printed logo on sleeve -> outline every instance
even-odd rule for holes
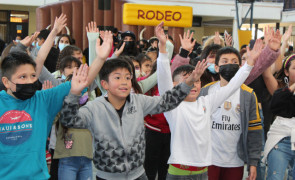
[[[23,143],[27,140],[28,140],[32,133],[33,124],[32,123],[32,119],[30,115],[24,111],[12,110],[7,112],[0,117],[0,142],[7,145],[18,145]]]

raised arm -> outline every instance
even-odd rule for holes
[[[271,69],[271,73],[274,74],[280,70],[282,66],[283,58],[284,60],[285,49],[288,48],[288,39],[289,41],[291,34],[292,36],[292,25],[290,25],[288,29],[284,34],[282,38],[282,44],[280,48],[280,54],[276,61],[272,64]]]
[[[88,85],[90,85],[94,80],[97,76],[100,70],[108,56],[112,48],[113,40],[113,36],[111,31],[106,31],[104,34],[103,44],[101,46],[100,43],[100,39],[98,38],[96,42],[96,58],[95,58],[90,66],[89,75],[88,79],[89,83]],[[99,83],[101,82],[96,82]]]
[[[278,88],[278,83],[274,76],[273,75],[271,71],[271,67],[270,67],[264,72],[263,72],[262,76],[265,84],[270,94],[273,95],[273,94]]]
[[[173,84],[170,67],[170,63],[167,52],[166,51],[166,36],[164,40],[164,32],[162,27],[164,23],[160,23],[155,29],[155,33],[157,37],[159,40],[159,55],[157,59],[157,71],[159,75],[158,76],[158,88],[160,95],[163,95],[167,90],[171,90],[173,88]]]
[[[259,57],[258,56],[257,62],[251,72],[249,76],[245,82],[245,84],[249,84],[262,74],[262,73],[276,61],[280,54],[279,48],[280,50],[281,35],[279,30],[278,29],[275,33],[273,30],[270,30],[270,35],[269,35],[265,36],[268,37],[269,36],[269,40],[265,40],[266,42],[268,41],[267,45],[266,46],[263,50]]]
[[[66,25],[66,21],[67,19],[65,14],[60,14],[62,15],[58,18],[56,17],[53,29],[52,30],[44,43],[41,47],[41,48],[38,52],[38,54],[36,58],[36,75],[38,78],[40,74],[45,61],[48,54],[54,42],[56,36]]]
[[[193,31],[191,34],[189,30],[186,33],[185,31],[183,37],[179,34],[181,45],[182,48],[181,49],[180,53],[177,55],[175,57],[172,63],[171,68],[171,72],[173,73],[176,68],[182,65],[190,64],[189,63],[190,58],[187,58],[190,52],[193,50],[196,40],[192,41],[194,42],[191,41],[193,37]]]
[[[67,127],[82,128],[88,128],[89,126],[89,122],[92,118],[92,114],[87,105],[86,105],[79,109],[79,99],[81,95],[82,90],[88,86],[87,77],[88,79],[88,68],[86,64],[80,66],[79,70],[74,70],[73,77],[71,83],[71,89],[69,95],[65,98],[64,102],[63,107],[60,113],[60,120],[61,124]]]

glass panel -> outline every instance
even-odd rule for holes
[[[0,24],[0,39],[5,40],[3,41],[7,42],[7,25],[5,24]]]
[[[0,22],[7,22],[7,20],[8,12],[6,11],[0,11]]]

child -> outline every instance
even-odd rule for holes
[[[0,144],[0,152],[1,156],[0,169],[0,175],[1,179],[48,179],[49,177],[45,159],[45,151],[46,141],[54,118],[61,108],[63,99],[68,93],[71,87],[70,83],[65,83],[57,87],[39,92],[38,77],[36,74],[36,64],[27,53],[20,52],[13,52],[4,59],[1,66],[2,76],[2,81],[8,92],[0,91],[0,127],[1,131]],[[72,86],[79,86],[79,82],[86,82],[81,78],[87,75],[88,67],[81,66],[77,74],[73,74]]]
[[[212,139],[212,166],[209,166],[208,172],[209,180],[222,179],[242,179],[244,170],[244,164],[247,163],[250,168],[249,177],[251,180],[256,178],[256,167],[260,157],[262,145],[262,131],[261,120],[259,114],[258,105],[255,93],[250,88],[243,84],[241,88],[234,92],[211,116],[212,123],[211,127]],[[231,47],[224,47],[217,51],[215,63],[215,71],[218,72],[221,80],[217,82],[214,82],[204,87],[199,96],[203,96],[214,93],[222,87],[227,85],[228,83],[238,70],[241,63],[241,58],[239,52],[235,49]],[[257,40],[257,47],[259,50],[257,54],[261,52],[262,48],[262,40]]]
[[[267,175],[267,180],[276,179],[284,179],[286,169],[288,165],[291,165],[291,169],[293,169],[293,180],[294,178],[294,148],[292,147],[294,143],[294,134],[295,120],[294,107],[295,71],[295,54],[292,54],[284,59],[283,65],[277,76],[277,79],[272,75],[270,67],[266,72],[263,73],[263,77],[269,91],[273,96],[271,102],[271,109],[273,113],[277,116],[268,133],[267,140],[265,145],[263,162],[267,161],[268,166]]]
[[[137,57],[138,62],[139,60],[140,68],[140,74],[138,78],[144,77],[149,75],[151,73],[152,67],[152,60],[149,56],[145,55],[141,54],[143,55]]]
[[[98,170],[97,179],[137,179],[146,178],[144,171],[143,165],[145,153],[145,130],[143,117],[148,114],[156,114],[173,109],[183,100],[190,91],[195,80],[199,78],[198,69],[195,70],[185,83],[180,84],[170,91],[167,91],[163,96],[151,97],[138,94],[130,94],[132,73],[130,66],[127,62],[119,59],[114,59],[105,62],[99,74],[103,88],[107,90],[108,97],[101,97],[89,102],[84,106],[79,109],[78,104],[78,99],[81,92],[81,88],[75,91],[71,91],[64,102],[64,106],[61,112],[61,123],[67,127],[86,128],[91,131],[94,139],[94,162],[95,166]]]
[[[207,96],[200,97],[196,100],[201,88],[201,82],[199,81],[195,82],[194,87],[184,101],[175,109],[164,114],[168,121],[171,133],[171,154],[168,162],[169,166],[167,179],[199,179],[203,180],[207,179],[207,166],[211,164],[212,159],[211,140],[211,135],[210,128],[211,124],[210,119],[210,115],[219,107],[221,103],[240,87],[240,86],[247,78],[257,58],[255,51],[252,51],[247,64],[241,68],[234,78],[230,82],[227,86],[223,87],[219,90]],[[187,78],[194,68],[190,65],[185,65],[178,67],[173,73],[172,79],[171,77],[171,71],[169,67],[170,63],[165,48],[166,39],[162,28],[163,24],[162,22],[156,29],[157,36],[160,41],[159,46],[160,52],[158,60],[158,85],[160,94],[162,94],[169,88],[182,82]],[[204,67],[203,72],[207,67]],[[200,62],[196,65],[199,66]]]

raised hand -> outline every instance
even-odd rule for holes
[[[20,43],[27,47],[31,45],[34,40],[35,42],[35,40],[39,34],[39,32],[35,32],[33,35],[25,37],[24,39],[20,41]]]
[[[160,43],[165,44],[167,39],[166,40],[166,35],[165,35],[163,27],[164,23],[165,22],[161,22],[160,24],[155,27],[155,33]]]
[[[251,66],[254,66],[256,62],[257,59],[261,53],[263,48],[263,41],[261,39],[257,39],[252,50],[251,51],[248,45],[247,48],[247,64]]]
[[[217,32],[219,31],[215,32],[214,40],[214,44],[216,44],[221,45],[221,41],[219,32]]]
[[[164,22],[161,22],[160,24],[155,27],[155,34],[157,37],[159,41],[159,49],[160,53],[166,53],[166,43],[167,39],[163,28]]]
[[[281,39],[282,35],[281,35],[279,30],[275,31],[277,32],[272,31],[271,34],[271,36],[269,40],[268,45],[272,50],[277,51],[279,48],[280,50],[281,43]]]
[[[82,90],[87,87],[88,83],[88,69],[89,71],[87,64],[82,64],[79,69],[74,69],[73,75],[71,83],[71,88],[70,92],[75,95],[81,95]]]
[[[116,49],[114,53],[116,57],[119,57],[120,55],[123,51],[125,46],[125,42],[123,42],[123,43],[119,49]]]
[[[286,42],[288,41],[292,34],[292,25],[289,25],[288,29],[284,34],[282,38],[283,41]]]
[[[58,17],[55,18],[54,26],[52,31],[53,31],[58,34],[67,24],[66,23],[67,19],[65,14],[61,14],[60,17],[56,18]]]
[[[264,28],[264,38],[265,46],[268,44],[271,37],[271,34],[274,32],[273,29],[268,26]]]
[[[99,32],[99,28],[97,28],[97,26],[96,22],[92,21],[89,23],[88,24],[88,28],[86,25],[86,32],[93,33],[98,33]]]
[[[225,33],[224,35],[226,46],[232,46],[232,36],[228,34]]]
[[[111,31],[105,31],[104,34],[103,42],[101,46],[100,43],[100,38],[97,39],[96,46],[96,51],[97,57],[101,60],[105,61],[109,55],[111,51],[113,42],[113,36]]]
[[[191,41],[193,37],[193,33],[194,35],[193,31],[191,34],[190,31],[189,29],[186,33],[185,31],[183,37],[179,34],[180,39],[181,43],[181,47],[186,50],[189,51],[191,51],[193,49],[196,42],[196,40],[192,41],[194,42]]]
[[[187,85],[192,86],[194,82],[198,81],[202,75],[209,65],[207,65],[207,60],[206,62],[204,58],[202,62],[200,60],[197,64],[194,71],[192,73],[186,80],[187,81],[185,81]]]
[[[48,80],[46,80],[42,85],[42,90],[44,90],[53,88],[52,82]]]

